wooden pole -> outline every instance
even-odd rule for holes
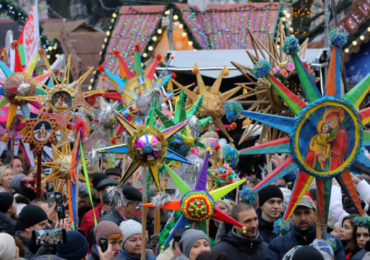
[[[42,163],[41,165],[42,157],[42,153],[41,151],[37,153],[37,174],[36,178],[37,186],[37,192],[36,197],[39,198],[41,197],[41,171]]]
[[[142,213],[142,217],[141,215],[142,221],[142,236],[141,255],[141,260],[145,260],[146,238],[146,233],[147,215],[147,207],[141,207]],[[142,200],[142,204],[146,203],[147,201],[147,184],[145,183],[144,182],[142,194],[143,195]],[[147,181],[147,175],[149,170],[146,166],[144,169],[143,167],[143,179]]]
[[[160,208],[158,207],[157,206],[154,210],[154,234],[159,234],[160,232]]]

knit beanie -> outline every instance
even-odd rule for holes
[[[82,234],[77,231],[67,231],[66,234],[66,242],[57,244],[56,248],[57,252],[57,255],[68,260],[83,259],[81,258],[85,257],[88,252],[88,243],[86,238]]]
[[[107,238],[112,235],[115,234],[123,234],[119,226],[118,228],[118,225],[111,221],[101,221],[95,228],[94,232],[96,241],[97,244],[100,238]]]
[[[4,213],[8,211],[8,210],[11,206],[14,200],[14,199],[13,195],[7,192],[0,192],[0,212],[4,212]]]
[[[127,239],[133,235],[142,233],[142,226],[139,222],[129,219],[131,220],[122,221],[120,224],[120,228],[122,231],[124,235],[123,241],[123,245],[125,243]]]
[[[283,195],[281,191],[277,186],[273,185],[269,185],[259,191],[258,195],[259,201],[259,207],[260,207],[268,200],[275,197],[280,198],[283,202],[284,198]]]
[[[21,211],[19,215],[19,217],[16,223],[15,229],[16,231],[20,230],[24,230],[26,228],[30,227],[43,221],[48,219],[47,215],[44,210],[40,207],[36,205],[26,205]]]
[[[186,257],[189,257],[190,250],[193,244],[197,241],[201,239],[204,239],[210,242],[209,238],[203,231],[195,229],[188,229],[190,230],[186,230],[182,235],[180,242],[180,247],[183,253]]]
[[[311,259],[320,260],[324,260],[324,259],[321,253],[315,248],[311,246],[303,246],[297,250],[294,254],[292,258],[292,260],[313,260]]]
[[[6,233],[0,233],[0,259],[3,260],[12,260],[15,258],[16,250],[16,246],[14,238],[10,235]]]
[[[26,177],[26,175],[22,173],[21,173],[14,175],[10,182],[10,187],[17,193],[21,192],[20,191],[20,188],[21,182],[24,177]]]

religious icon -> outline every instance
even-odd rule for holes
[[[42,122],[37,123],[33,130],[33,135],[36,140],[40,142],[44,142],[48,140],[51,134],[51,130],[52,128],[49,122],[45,121],[40,121]]]
[[[58,91],[53,94],[51,100],[52,105],[58,110],[65,110],[71,107],[72,105],[72,100],[71,96],[68,92],[64,91]]]

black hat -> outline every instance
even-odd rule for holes
[[[117,186],[118,184],[117,180],[109,178],[105,178],[103,179],[99,182],[97,186],[97,190],[100,191],[107,187],[112,186]]]
[[[47,215],[44,210],[40,207],[36,205],[31,204],[24,207],[21,211],[19,215],[19,217],[16,223],[15,229],[16,231],[25,229],[41,222],[48,219]]]
[[[4,212],[4,213],[8,211],[8,210],[11,206],[14,200],[14,199],[13,195],[7,192],[0,192],[0,212]]]
[[[122,177],[122,174],[120,169],[116,168],[110,168],[105,170],[105,175],[115,175],[121,177]]]
[[[80,232],[76,231],[67,231],[66,234],[66,242],[64,243],[57,244],[56,248],[57,252],[57,255],[65,259],[70,260],[81,259],[85,257],[88,252],[88,242],[85,236],[83,236]]]
[[[99,172],[95,172],[90,175],[92,185],[96,190],[97,186],[101,180],[102,180],[108,177],[103,173]]]
[[[283,199],[282,200],[282,201],[284,200],[282,191],[277,186],[273,185],[269,185],[259,191],[258,193],[259,203],[259,207],[260,207],[268,200],[275,197]]]
[[[315,248],[311,246],[302,246],[302,247],[296,250],[292,258],[292,260],[309,260],[313,259],[318,260],[324,260],[324,258],[320,252]]]
[[[123,184],[122,186],[122,190],[123,194],[126,198],[127,200],[136,201],[142,201],[142,195],[140,191],[132,186],[128,184]]]

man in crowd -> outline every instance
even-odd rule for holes
[[[259,207],[257,210],[258,219],[259,223],[259,227],[260,234],[263,240],[268,243],[277,236],[273,232],[273,225],[274,221],[281,217],[283,205],[283,198],[284,200],[283,194],[277,186],[273,185],[269,185],[259,191],[258,194]]]
[[[32,231],[37,230],[43,229],[50,226],[49,224],[47,215],[43,209],[38,206],[34,205],[26,205],[22,210],[19,215],[18,219],[15,226],[15,235],[20,238],[22,242],[25,249],[25,259],[31,259],[34,253],[30,252],[36,250],[32,246]]]
[[[305,195],[298,204],[291,217],[291,221],[293,224],[293,229],[287,235],[274,238],[269,244],[268,248],[265,255],[265,260],[278,260],[282,259],[286,252],[295,246],[300,245],[304,246],[312,243],[316,236],[315,219],[315,212],[316,208],[314,202],[310,197]],[[335,256],[335,260],[345,259],[345,255],[342,243],[339,239],[327,233],[327,236],[335,240],[336,245]]]
[[[97,185],[98,194],[100,202],[94,209],[97,222],[100,219],[103,208],[103,195],[105,191],[108,187],[115,186],[119,183],[116,180],[108,178],[103,178]],[[88,237],[91,231],[95,225],[93,208],[86,213],[82,219],[79,229],[81,231],[85,234],[86,237]]]
[[[136,217],[136,209],[142,199],[142,193],[132,186],[125,184],[123,185],[122,186],[122,192],[126,199],[126,201],[123,206],[112,206],[109,212],[100,218],[99,222],[101,221],[108,220],[113,222],[117,224],[118,225],[123,221],[125,221],[129,219],[135,219]]]
[[[243,259],[246,260],[251,259],[256,260],[260,260],[264,259],[264,253],[267,247],[267,243],[263,242],[260,236],[258,229],[258,218],[255,209],[251,205],[240,203],[232,209],[231,216],[245,227],[245,229],[238,227],[234,226],[228,233],[228,234],[222,237],[220,242],[216,244],[213,250],[223,252],[227,255],[229,260]]]
[[[0,229],[12,235],[14,235],[14,230],[16,222],[17,214],[17,204],[13,195],[7,192],[0,192]]]

